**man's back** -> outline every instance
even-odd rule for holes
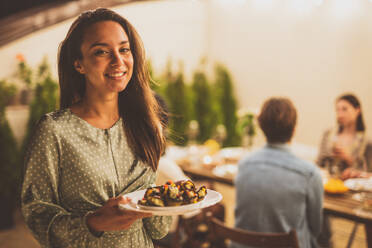
[[[285,145],[267,145],[262,149],[239,163],[239,170],[235,182],[237,193],[237,203],[235,213],[235,226],[244,229],[261,232],[287,232],[292,229],[296,229],[298,237],[300,243],[300,247],[311,247],[311,243],[315,236],[319,233],[321,225],[323,190],[320,174],[315,166],[294,156]],[[232,245],[232,247],[241,247]]]

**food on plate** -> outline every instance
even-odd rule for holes
[[[191,180],[182,180],[176,182],[168,181],[163,185],[152,187],[147,189],[144,195],[143,199],[139,200],[138,203],[139,205],[152,206],[164,207],[165,206],[177,206],[195,203],[200,201],[204,199],[207,194],[207,190],[205,186],[201,186],[198,190],[194,184]]]
[[[325,184],[324,186],[324,190],[329,193],[339,194],[344,193],[348,191],[348,187],[345,186],[342,180],[334,178],[330,178]]]
[[[220,150],[220,145],[216,140],[212,139],[208,139],[208,140],[204,142],[204,146],[207,147],[208,151],[209,154],[212,155],[216,153]]]

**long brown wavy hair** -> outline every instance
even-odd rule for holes
[[[94,10],[83,12],[72,24],[65,38],[61,43],[59,47],[58,58],[58,70],[60,90],[60,108],[63,109],[69,107],[83,98],[85,93],[85,77],[76,71],[74,65],[74,61],[82,58],[81,48],[86,28],[97,22],[104,21],[115,21],[121,25],[129,38],[130,46],[134,59],[133,74],[125,90],[119,93],[119,113],[123,120],[124,128],[130,148],[137,158],[146,163],[155,171],[157,168],[160,157],[165,148],[165,139],[162,133],[162,126],[164,123],[160,121],[158,115],[161,111],[157,102],[154,97],[149,84],[149,75],[145,60],[145,53],[141,39],[133,26],[124,18],[115,12],[111,10],[103,8],[99,8]]]

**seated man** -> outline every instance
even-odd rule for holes
[[[235,227],[258,232],[288,232],[292,229],[296,230],[299,242],[301,248],[317,247],[316,238],[321,230],[322,216],[323,188],[320,174],[316,166],[293,155],[290,151],[288,145],[293,135],[297,117],[296,110],[291,101],[285,98],[271,98],[264,103],[258,118],[259,124],[266,137],[267,145],[253,154],[240,161],[237,176],[235,180],[237,195],[237,203],[235,211]],[[231,248],[246,247],[232,242]]]

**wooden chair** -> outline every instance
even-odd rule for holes
[[[244,245],[257,247],[274,248],[284,247],[287,248],[299,248],[299,245],[296,232],[295,230],[291,230],[290,232],[286,233],[266,233],[254,232],[241,229],[228,227],[221,221],[214,217],[212,213],[209,212],[205,215],[207,216],[210,234],[208,238],[212,243],[224,244],[218,247],[226,247],[225,242],[226,240],[230,240]]]
[[[224,221],[225,215],[225,208],[222,203],[218,203],[215,205],[211,206],[204,209],[199,213],[191,217],[179,216],[178,221],[177,229],[173,232],[167,235],[164,239],[158,240],[153,240],[154,245],[160,248],[191,248],[189,247],[197,248],[206,247],[206,243],[209,243],[207,237],[209,233],[208,226],[208,221],[206,217],[206,213],[211,213],[213,216],[221,221]],[[212,242],[209,247],[220,247]]]

